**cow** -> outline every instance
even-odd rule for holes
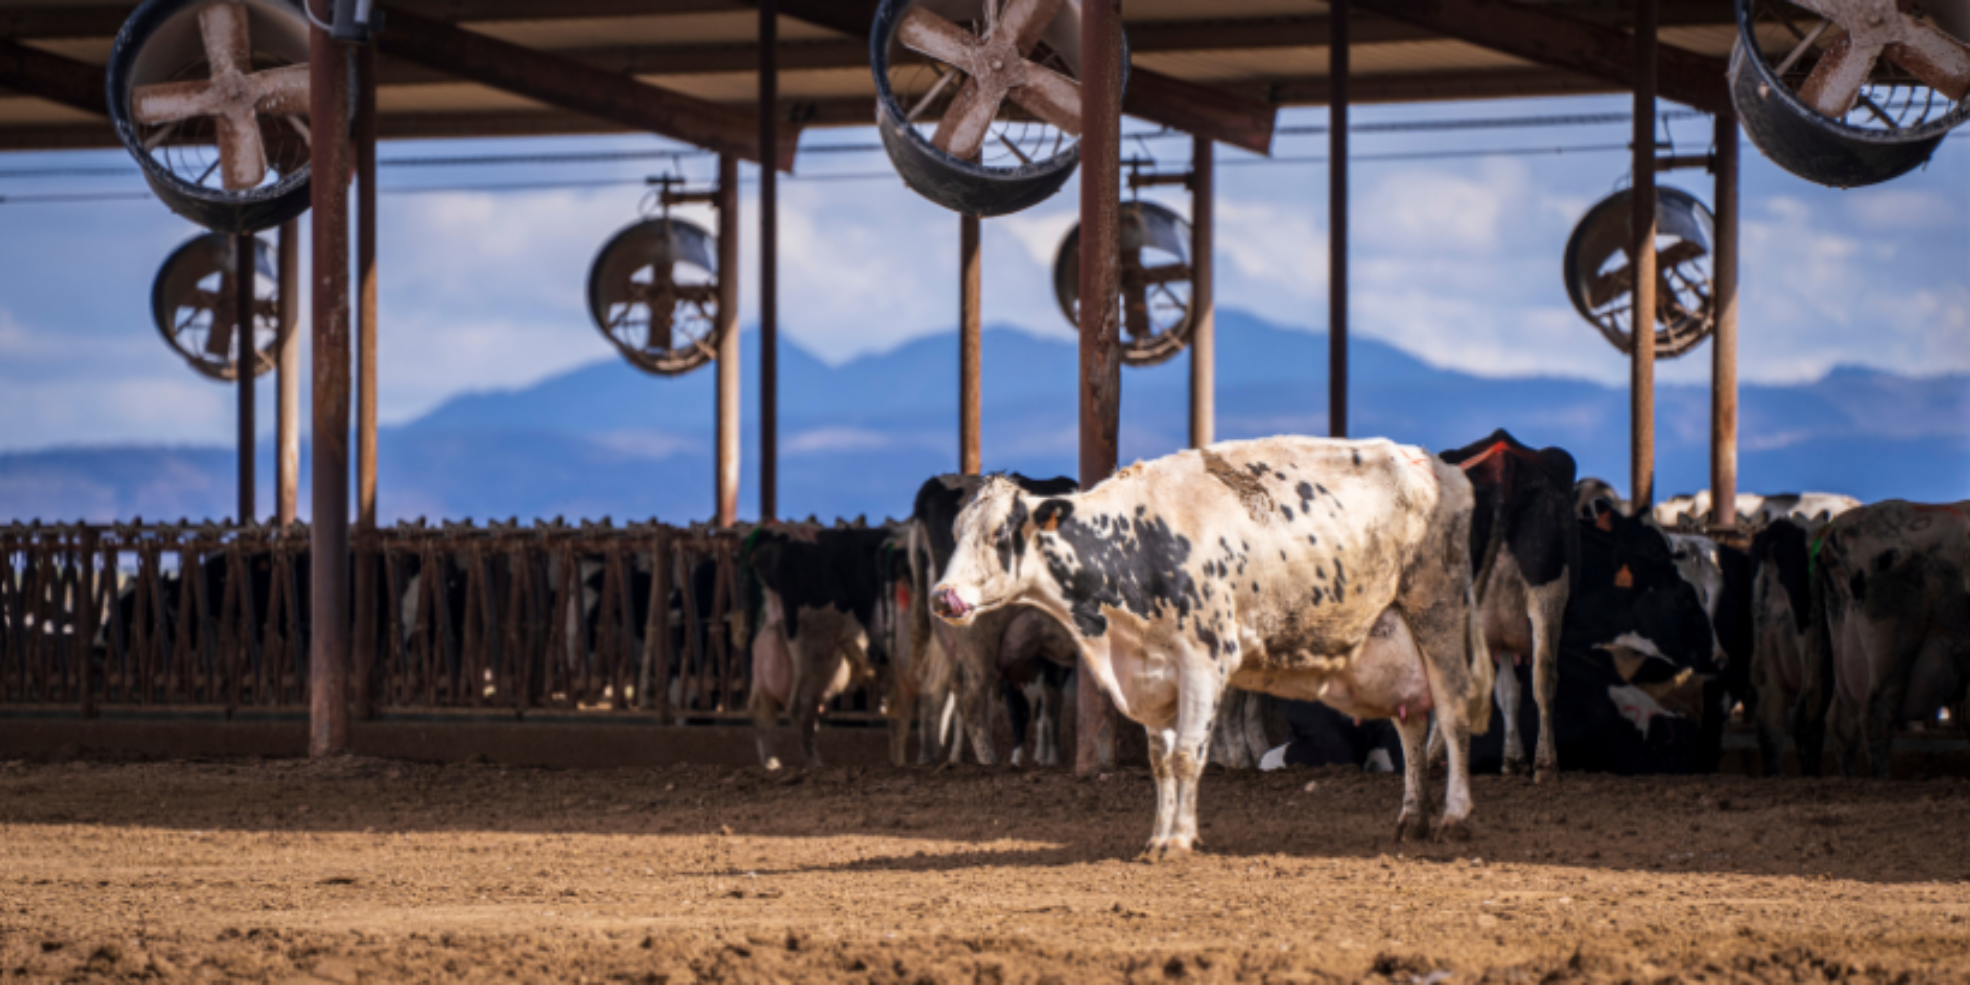
[[[1012,733],[1013,747],[1009,761],[1015,768],[1029,763],[1039,766],[1057,766],[1061,761],[1059,726],[1065,691],[1079,653],[1073,639],[1064,626],[1035,608],[1015,611],[996,648],[995,666]],[[1030,753],[1028,747],[1029,724],[1033,730]]]
[[[1816,518],[1823,522],[1860,506],[1860,501],[1850,496],[1817,492],[1766,495],[1753,493],[1737,493],[1734,504],[1739,523],[1754,528],[1783,517]],[[1710,521],[1712,497],[1708,489],[1675,497],[1654,506],[1653,513],[1656,521],[1665,528],[1700,527]]]
[[[1574,486],[1575,513],[1578,518],[1592,520],[1596,517],[1595,502],[1604,502],[1617,511],[1625,514],[1629,512],[1628,502],[1620,496],[1613,485],[1597,477],[1587,477],[1577,481]]]
[[[1602,501],[1592,519],[1577,521],[1579,575],[1574,579],[1558,638],[1551,744],[1568,770],[1626,773],[1691,772],[1702,769],[1702,743],[1708,721],[1705,687],[1720,673],[1714,632],[1696,591],[1679,573],[1665,537],[1648,520],[1628,517]],[[1487,739],[1474,745],[1472,759],[1483,769],[1507,754]],[[1544,733],[1544,724],[1529,710],[1520,711],[1520,730]],[[1505,665],[1500,670],[1525,676],[1528,685],[1531,668]]]
[[[962,739],[968,738],[978,763],[994,766],[997,758],[992,735],[992,696],[1007,689],[997,686],[1014,667],[1022,667],[1021,678],[1046,671],[1029,663],[1063,638],[1042,626],[1030,625],[1015,638],[1013,649],[1005,646],[1014,613],[1000,613],[965,626],[931,622],[927,589],[949,562],[955,547],[955,528],[966,493],[982,484],[979,478],[948,473],[925,481],[915,497],[911,519],[911,559],[916,606],[912,613],[912,648],[922,690],[919,762],[930,763],[948,755],[955,760],[961,753]],[[1033,479],[1011,472],[1004,477],[1031,495],[1051,496],[1074,492],[1079,487],[1071,478]],[[948,751],[942,746],[953,705],[961,728]],[[1014,766],[1022,765],[1024,729],[1014,720]],[[1041,720],[1042,729],[1054,728],[1059,702],[1054,700]],[[1007,694],[1010,715],[1022,714]]]
[[[1574,515],[1575,460],[1561,448],[1531,449],[1501,429],[1473,444],[1438,454],[1441,459],[1462,469],[1473,487],[1476,500],[1471,527],[1473,565],[1484,565],[1483,549],[1498,524],[1499,547],[1487,582],[1476,586],[1487,647],[1494,657],[1520,662],[1530,659],[1541,736],[1529,768],[1536,782],[1549,782],[1558,774],[1552,720],[1557,673],[1557,647],[1573,579],[1578,574],[1580,545]],[[1514,773],[1529,772],[1519,727],[1520,681],[1515,672],[1498,673],[1496,696],[1504,718],[1504,770]]]
[[[783,710],[791,715],[807,766],[821,766],[816,735],[823,704],[855,684],[876,679],[885,686],[884,712],[890,717],[892,763],[902,765],[912,707],[874,621],[880,597],[891,588],[884,574],[894,532],[885,528],[818,529],[762,526],[744,540],[740,557],[746,576],[745,600],[753,669],[749,698],[761,765],[776,770],[781,764],[771,751],[770,734]]]
[[[1766,525],[1753,536],[1749,553],[1755,569],[1752,594],[1754,648],[1748,671],[1756,698],[1754,712],[1762,770],[1766,776],[1779,776],[1785,735],[1792,735],[1802,775],[1817,777],[1821,772],[1824,749],[1826,704],[1830,696],[1824,677],[1824,626],[1811,589],[1811,539],[1823,524],[1783,517]]]
[[[1359,721],[1318,702],[1282,702],[1282,716],[1291,735],[1287,742],[1265,752],[1257,761],[1257,768],[1264,772],[1293,766],[1353,765],[1372,773],[1392,772],[1400,767],[1402,754],[1397,730],[1386,720]]]
[[[1473,492],[1462,472],[1420,449],[1387,441],[1276,437],[1222,443],[1130,466],[1086,492],[1041,498],[1000,477],[988,480],[969,500],[958,520],[956,549],[930,599],[937,617],[963,626],[1013,605],[1037,607],[1069,627],[1077,639],[1084,686],[1099,686],[1122,714],[1146,727],[1157,790],[1157,820],[1145,853],[1150,860],[1189,853],[1196,847],[1198,786],[1221,697],[1228,686],[1328,704],[1351,715],[1399,720],[1407,768],[1397,836],[1423,838],[1432,831],[1422,752],[1432,708],[1448,734],[1450,772],[1444,814],[1434,827],[1438,838],[1469,838],[1472,810],[1466,762],[1470,730],[1486,725],[1494,669],[1477,625],[1468,552]]]
[[[1831,659],[1831,727],[1843,774],[1859,775],[1863,743],[1874,776],[1889,778],[1893,729],[1903,721],[1931,719],[1941,709],[1960,701],[1970,680],[1970,501],[1933,505],[1890,500],[1843,513],[1820,530],[1807,554],[1814,568],[1814,588],[1821,601]]]

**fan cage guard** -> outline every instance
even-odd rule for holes
[[[717,242],[715,236],[695,223],[664,214],[641,219],[614,234],[592,263],[587,289],[588,305],[593,324],[627,361],[640,370],[663,377],[680,376],[715,360],[726,328],[718,304]],[[669,345],[653,345],[649,334],[656,328],[652,300],[668,303],[671,313],[689,312],[682,324],[673,319]],[[662,265],[695,269],[703,278],[681,283],[672,276],[676,292],[655,290],[655,269]],[[639,308],[649,315],[640,322],[632,317]],[[638,281],[647,270],[650,276]]]
[[[1659,359],[1672,359],[1691,351],[1714,331],[1715,317],[1709,262],[1714,245],[1714,216],[1701,202],[1687,192],[1669,185],[1656,187],[1658,278],[1655,353]],[[1597,305],[1592,296],[1595,283],[1603,278],[1602,268],[1613,258],[1629,256],[1632,190],[1625,189],[1597,203],[1576,226],[1567,243],[1564,262],[1566,288],[1574,309],[1622,353],[1633,353],[1632,318],[1633,285]],[[1678,316],[1665,323],[1660,319],[1663,307],[1686,295],[1700,299],[1695,306],[1677,304]],[[1682,274],[1682,265],[1701,263],[1699,279]],[[1608,304],[1622,296],[1630,299],[1627,309],[1611,309]],[[1666,248],[1660,244],[1665,237],[1677,241]]]
[[[202,376],[220,382],[236,382],[239,350],[236,328],[224,362],[216,361],[203,345],[221,311],[231,320],[235,236],[219,233],[207,233],[192,238],[174,250],[160,269],[152,288],[153,325],[167,346]],[[278,308],[279,281],[273,245],[255,238],[256,308],[254,322],[255,378],[278,367],[278,354],[293,326],[281,324]],[[196,306],[196,291],[204,291],[214,301],[211,307]],[[199,333],[196,344],[188,344],[187,332]]]
[[[1150,200],[1130,200],[1120,205],[1121,244],[1125,254],[1132,250],[1153,250],[1174,257],[1173,263],[1183,266],[1181,281],[1150,284],[1151,304],[1156,304],[1156,292],[1166,289],[1164,304],[1176,303],[1183,311],[1178,321],[1150,334],[1132,337],[1126,331],[1126,319],[1118,316],[1118,324],[1124,325],[1120,349],[1122,364],[1140,368],[1166,363],[1190,345],[1195,324],[1189,280],[1194,271],[1190,262],[1191,226],[1181,215],[1164,205]],[[1070,325],[1078,326],[1080,227],[1077,222],[1063,240],[1054,265],[1054,282],[1057,304]],[[1119,295],[1116,300],[1118,308],[1125,302]],[[1182,292],[1179,297],[1173,288],[1181,286]]]

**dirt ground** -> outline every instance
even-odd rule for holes
[[[1898,782],[1564,777],[1556,787],[1497,777],[1477,779],[1477,839],[1455,847],[1392,842],[1400,779],[1340,769],[1207,775],[1203,797],[1205,855],[1155,867],[1133,861],[1151,825],[1152,782],[1142,770],[1095,778],[964,769],[943,772],[837,769],[782,774],[709,768],[568,772],[355,760],[0,764],[0,981],[231,979],[340,982],[398,980],[1033,982],[1136,981],[1958,981],[1970,966],[1970,783],[1960,780]]]

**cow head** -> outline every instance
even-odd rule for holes
[[[1675,563],[1668,541],[1648,522],[1605,508],[1596,510],[1594,520],[1581,521],[1582,569],[1568,606],[1564,637],[1610,655],[1624,678],[1638,684],[1675,678],[1685,671],[1707,676],[1719,672],[1717,639],[1697,589],[1683,578]]]
[[[1046,569],[1031,541],[1053,530],[1073,512],[1070,499],[1033,497],[1007,478],[994,476],[983,481],[969,496],[954,525],[956,548],[939,582],[931,589],[930,606],[933,613],[950,624],[967,625],[976,617],[1030,594]]]

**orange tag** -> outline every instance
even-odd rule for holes
[[[1603,532],[1612,532],[1613,526],[1612,511],[1600,513],[1597,517],[1595,523],[1595,528]]]
[[[1632,589],[1634,581],[1631,570],[1625,565],[1620,568],[1615,577],[1614,582],[1616,587],[1624,589]]]

